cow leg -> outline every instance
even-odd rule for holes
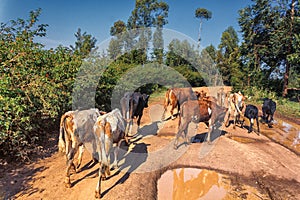
[[[251,118],[250,121],[250,126],[248,132],[248,133],[252,132],[252,128],[254,123],[254,118]]]
[[[257,133],[259,136],[260,130],[259,125],[258,114],[256,117],[257,127],[257,132],[259,133]]]
[[[180,123],[178,132],[177,132],[174,144],[174,147],[175,151],[178,147],[177,148],[178,143],[178,139],[182,133],[183,131],[185,135],[187,134],[186,131],[189,123],[185,122],[187,121],[183,119],[181,119],[181,123]]]
[[[116,168],[118,168],[117,158],[118,154],[118,152],[119,144],[115,147],[114,152],[114,161],[111,168],[112,170]]]
[[[213,126],[211,124],[211,118],[208,123],[208,128],[209,128],[206,140],[208,144],[211,144],[211,133],[213,129]]]
[[[142,115],[141,113],[138,117],[137,121],[138,129],[137,129],[139,132],[140,126],[141,121]]]
[[[132,119],[126,124],[125,135],[125,140],[128,146],[129,145],[130,145],[129,137],[129,133],[131,133],[133,120]]]
[[[176,106],[175,104],[172,104],[171,110],[170,111],[171,115],[171,119],[174,120],[175,119],[174,114],[173,112]]]
[[[233,125],[233,129],[237,128],[234,126],[236,126],[237,116],[235,112],[234,114],[234,118]]]
[[[72,147],[68,155],[67,156],[67,167],[66,172],[65,185],[68,189],[69,188],[71,187],[70,176],[70,171],[71,167],[74,167],[74,162],[73,164],[74,156],[75,154],[78,149],[78,145],[75,141],[72,145]]]
[[[78,162],[76,169],[76,172],[78,170],[81,164],[82,160],[82,156],[84,152],[84,145],[83,144],[79,146],[79,149]]]
[[[167,111],[169,103],[170,102],[168,102],[164,104],[164,112],[163,112],[161,120],[164,121],[165,119],[165,115]]]
[[[242,119],[241,122],[241,127],[243,130],[244,121],[246,120]]]
[[[225,126],[228,127],[229,125],[230,116],[230,112],[228,112],[228,116],[226,122],[225,121]]]
[[[100,199],[101,197],[101,187],[102,171],[103,165],[100,161],[99,165],[100,163],[98,174],[98,180],[95,191],[95,198]]]

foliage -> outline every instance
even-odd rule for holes
[[[86,58],[90,54],[92,50],[96,50],[95,47],[95,45],[97,41],[92,35],[88,34],[85,31],[82,35],[80,27],[78,30],[75,34],[76,39],[75,46],[70,46],[71,48],[74,52],[75,53],[79,55],[83,58]]]
[[[251,82],[261,85],[265,87],[270,87],[272,82],[268,82],[274,77],[279,78],[282,80],[283,87],[282,94],[286,96],[286,91],[289,81],[289,71],[294,68],[289,58],[294,58],[298,48],[295,42],[295,36],[300,30],[300,24],[298,19],[299,15],[299,6],[295,0],[283,0],[272,2],[265,0],[254,0],[252,5],[250,5],[239,11],[240,16],[239,21],[244,41],[241,47],[241,52],[243,57],[243,61],[249,69],[247,70],[250,75],[251,73]]]
[[[293,117],[299,118],[300,117],[299,108],[299,102],[289,101],[288,99],[280,97],[275,93],[277,92],[273,92],[267,89],[263,89],[253,86],[255,87],[248,88],[244,91],[242,92],[248,97],[247,102],[249,103],[258,104],[262,105],[264,97],[265,98],[269,98],[275,101],[276,103],[276,108],[277,106],[276,112],[278,112],[283,115]]]
[[[25,159],[37,143],[38,140],[42,139],[45,133],[46,123],[51,126],[62,112],[66,109],[70,108],[70,101],[69,97],[71,92],[72,80],[82,60],[71,55],[69,50],[61,47],[54,50],[44,50],[42,45],[34,42],[34,37],[46,36],[46,24],[36,25],[41,11],[39,8],[38,10],[30,12],[30,18],[27,20],[19,19],[16,21],[12,20],[10,24],[1,24],[0,53],[0,72],[1,74],[0,85],[0,155],[18,156],[20,158]]]

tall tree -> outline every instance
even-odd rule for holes
[[[111,36],[115,36],[115,38],[114,38],[110,41],[108,49],[109,57],[114,60],[119,56],[122,54],[122,50],[124,43],[124,37],[126,33],[127,30],[125,22],[119,20],[114,23],[110,30],[110,34]]]
[[[212,14],[211,11],[208,10],[204,8],[197,8],[195,12],[195,17],[200,19],[199,29],[198,36],[198,50],[200,47],[201,37],[202,27],[203,19],[204,19],[208,20],[212,18]]]
[[[160,29],[167,23],[168,11],[168,5],[164,2],[160,2],[157,0],[136,0],[135,7],[131,14],[131,15],[128,20],[127,27],[129,30],[139,28],[140,32],[137,45],[138,45],[139,50],[140,48],[147,56],[147,53],[149,45],[149,41],[151,40],[151,36],[152,34],[149,28],[154,27],[158,27],[158,29],[157,34],[161,34]],[[161,41],[158,40],[158,37],[156,37],[156,41],[159,41],[158,45]]]
[[[242,45],[242,55],[249,68],[249,74],[256,75],[250,78],[261,86],[268,87],[278,88],[278,82],[276,86],[272,85],[276,78],[282,84],[283,88],[281,92],[284,97],[287,93],[287,90],[289,77],[289,73],[291,65],[288,58],[289,56],[294,54],[297,48],[294,43],[296,33],[300,31],[299,21],[293,19],[299,16],[299,6],[295,0],[280,0],[275,2],[271,2],[267,0],[253,0],[253,4],[239,11],[240,16],[239,21],[243,35],[244,41]]]
[[[234,71],[232,68],[238,65],[235,64],[238,63],[239,58],[237,57],[238,45],[239,40],[236,32],[232,26],[230,26],[223,32],[221,37],[221,41],[218,47],[217,58],[216,60],[218,64],[218,67],[222,75],[223,79],[225,85],[232,85],[231,80],[232,76],[234,75],[233,72]]]
[[[96,46],[95,45],[97,41],[92,35],[88,34],[85,31],[82,35],[80,27],[79,29],[78,27],[78,31],[74,34],[76,38],[75,46],[70,46],[73,51],[78,54],[84,58],[88,56]]]

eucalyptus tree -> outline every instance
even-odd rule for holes
[[[208,20],[212,18],[212,12],[204,8],[197,8],[195,11],[195,17],[200,19],[200,22],[198,36],[198,48],[200,48],[201,37],[202,27],[203,19],[204,19]]]
[[[167,23],[168,11],[169,8],[166,2],[155,0],[136,0],[135,7],[130,16],[127,23],[127,27],[130,31],[130,29],[139,29],[140,31],[137,44],[139,49],[140,49],[147,55],[149,44],[150,39],[151,41],[152,34],[149,28],[153,27],[157,27],[156,33],[155,44],[154,44],[157,49],[158,45],[162,46],[161,45],[162,41],[161,30],[163,26]]]

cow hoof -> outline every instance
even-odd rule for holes
[[[207,144],[210,145],[213,143],[211,141],[207,141]]]
[[[113,165],[110,170],[114,170],[119,168],[119,166],[117,165]]]
[[[67,188],[71,188],[71,183],[69,182],[70,183],[65,183],[65,187]]]
[[[96,199],[100,199],[101,197],[101,196],[100,192],[96,191],[95,192],[95,197]]]

